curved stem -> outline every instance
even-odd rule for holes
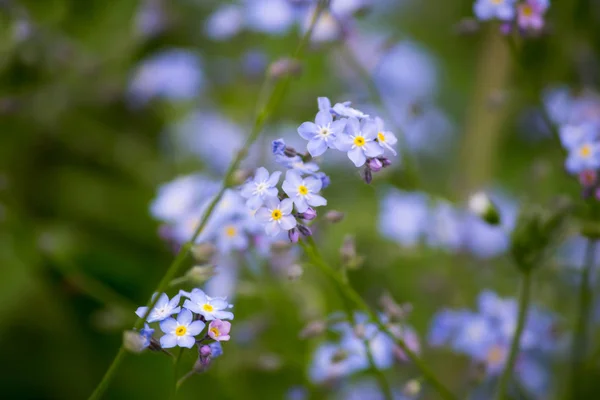
[[[497,388],[496,399],[501,400],[506,397],[506,392],[519,351],[521,338],[525,327],[529,306],[531,294],[532,272],[524,272],[522,275],[521,286],[519,298],[519,303],[517,324],[506,363]]]
[[[185,381],[196,374],[197,373],[193,370],[191,370],[182,377],[176,382],[175,390],[178,391]]]
[[[397,337],[390,331],[386,325],[381,322],[376,314],[350,285],[344,281],[340,273],[329,266],[319,253],[313,240],[311,236],[305,241],[298,241],[313,264],[338,285],[342,294],[360,309],[366,313],[371,321],[383,332],[387,333],[420,371],[424,378],[437,391],[441,398],[448,400],[456,400],[456,398],[437,378],[429,368],[419,357],[415,352],[413,352],[403,339]]]
[[[226,171],[221,188],[210,203],[194,233],[188,242],[184,244],[156,288],[154,292],[159,293],[167,289],[170,283],[175,277],[181,266],[187,257],[194,243],[207,224],[210,217],[227,189],[233,185],[233,178],[236,171],[245,157],[249,148],[258,138],[269,116],[273,114],[283,97],[293,76],[288,75],[277,82],[264,105],[261,105],[257,111],[254,125],[242,148],[238,152]],[[301,39],[293,55],[294,59],[300,59],[321,14],[328,5],[329,0],[320,0],[314,13],[309,28]],[[124,348],[122,346],[103,378],[89,398],[89,400],[96,400],[101,398],[117,368],[124,358]],[[155,296],[146,303],[148,308],[144,316],[136,321],[134,329],[138,330],[142,327],[147,316],[154,307],[160,296]],[[268,75],[262,85],[269,85],[270,80]]]
[[[571,373],[570,388],[571,398],[575,399],[578,398],[582,391],[583,379],[583,371],[585,355],[588,349],[588,326],[593,297],[591,282],[594,267],[597,241],[592,239],[588,239],[586,245],[584,264],[582,272],[579,291],[578,312],[571,353]]]

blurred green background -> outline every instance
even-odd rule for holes
[[[183,174],[210,169],[206,160],[186,154],[172,145],[172,126],[192,110],[215,109],[249,133],[266,65],[293,52],[300,34],[296,26],[279,35],[248,31],[221,42],[207,36],[206,20],[223,2],[206,0],[151,1],[127,0],[0,0],[0,271],[0,345],[2,398],[37,399],[86,399],[101,378],[120,345],[122,330],[132,326],[135,306],[144,304],[174,256],[168,244],[161,240],[148,208],[160,184]],[[388,43],[416,42],[431,55],[437,70],[435,104],[450,121],[449,139],[438,152],[417,154],[420,189],[460,203],[475,189],[499,186],[516,198],[545,202],[557,193],[578,197],[578,184],[563,172],[563,157],[557,144],[540,133],[534,114],[546,86],[559,83],[590,87],[597,85],[600,18],[591,1],[553,2],[549,17],[550,35],[529,41],[519,69],[494,25],[470,34],[460,34],[459,21],[472,15],[472,1],[376,1],[353,20],[352,29],[363,35],[380,35]],[[381,186],[408,187],[402,167],[377,177],[371,186],[364,185],[348,162],[323,167],[334,182],[327,192],[329,207],[347,213],[344,222],[330,227],[319,242],[327,258],[336,263],[343,236],[356,233],[357,247],[367,260],[361,269],[350,273],[350,281],[373,306],[384,291],[415,308],[410,321],[424,338],[432,315],[443,306],[472,307],[481,288],[493,288],[506,297],[516,294],[517,275],[505,256],[481,262],[464,254],[453,255],[427,248],[405,249],[381,237],[377,229],[377,211]],[[315,341],[298,339],[298,333],[308,320],[342,308],[334,288],[317,272],[307,268],[299,282],[269,276],[264,283],[245,271],[240,274],[235,301],[236,318],[232,331],[257,330],[251,341],[225,343],[225,353],[208,373],[193,378],[182,389],[177,398],[250,399],[283,398],[290,387],[307,385],[306,370]],[[370,96],[355,74],[339,73],[340,43],[311,45],[301,70],[267,127],[268,137],[296,138],[295,127],[315,116],[317,96],[368,104]],[[203,83],[198,95],[184,101],[155,100],[133,104],[128,95],[129,84],[141,60],[168,48],[187,49],[201,58]],[[129,356],[109,388],[106,399],[167,398],[173,371],[167,357],[146,353]],[[540,271],[535,287],[535,302],[561,313],[568,330],[574,303],[573,288],[556,265]],[[451,388],[463,391],[468,359],[424,346],[424,358]],[[140,27],[140,12],[157,6],[161,28],[150,34]],[[400,386],[416,372],[406,364],[385,372],[392,383]],[[258,52],[264,65],[249,73],[243,64],[249,50]],[[220,135],[200,120],[195,131],[197,138]],[[89,296],[90,286],[104,298]]]

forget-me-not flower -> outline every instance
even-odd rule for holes
[[[252,210],[256,210],[265,203],[266,200],[270,198],[276,198],[278,194],[276,186],[281,175],[281,171],[276,171],[271,174],[263,167],[259,167],[256,172],[254,178],[247,182],[243,187],[241,193],[242,196],[247,199],[246,205]]]
[[[280,202],[275,198],[269,198],[265,203],[265,207],[260,208],[255,215],[257,220],[265,225],[265,231],[269,236],[274,236],[283,231],[289,231],[297,225],[296,219],[291,215],[293,207],[293,201],[290,199],[285,199]]]
[[[171,348],[176,346],[188,348],[192,348],[195,343],[195,337],[205,328],[205,323],[199,320],[193,321],[193,313],[184,308],[179,314],[177,319],[171,318],[161,321],[160,326],[161,330],[165,333],[160,339],[161,348]]]
[[[148,324],[149,323],[145,323],[144,328],[139,331],[139,333],[142,339],[142,344],[143,348],[147,348],[150,345],[153,333],[154,333],[155,329],[151,328]]]
[[[549,0],[524,0],[526,1],[518,5],[517,10],[518,10],[517,19],[518,26],[522,29],[529,29],[538,30],[542,28],[544,24],[543,16],[549,6]]]
[[[396,150],[392,147],[397,143],[397,139],[395,135],[391,132],[385,130],[384,123],[382,119],[378,117],[374,119],[377,129],[377,143],[383,148],[389,150],[395,157],[397,154]]]
[[[288,170],[286,174],[286,178],[283,183],[282,187],[285,192],[294,203],[298,212],[303,213],[310,207],[308,206],[315,207],[327,205],[327,200],[318,194],[322,187],[322,182],[320,179],[313,177],[302,178],[299,172],[295,170]]]
[[[171,315],[179,313],[182,307],[179,307],[180,295],[175,295],[170,301],[167,293],[162,293],[159,298],[151,312],[148,315],[146,321],[150,323],[163,320],[171,316]],[[138,307],[135,313],[138,317],[142,318],[146,313],[149,308],[144,306],[142,307]]]
[[[474,13],[479,20],[485,21],[493,19],[497,19],[505,21],[513,19],[515,14],[515,0],[477,0],[474,5]]]
[[[196,288],[190,294],[189,299],[184,302],[184,307],[204,317],[206,321],[211,321],[216,319],[225,320],[234,318],[233,313],[229,311],[226,311],[230,306],[226,299],[221,297],[211,297],[207,295],[201,290]]]
[[[346,120],[341,120],[333,121],[333,117],[331,113],[326,111],[319,111],[316,116],[315,122],[305,122],[298,127],[298,132],[301,137],[309,141],[307,147],[308,152],[314,157],[320,156],[329,148],[335,148],[335,142],[338,135],[343,132],[346,124]]]
[[[595,132],[590,132],[583,135],[578,142],[571,147],[565,165],[567,171],[573,174],[577,174],[587,170],[594,170],[600,168],[600,142],[597,138]]]
[[[245,221],[242,220],[238,221],[231,221],[220,226],[217,232],[215,243],[218,250],[221,254],[225,254],[229,253],[233,250],[237,250],[239,251],[244,250],[248,247],[249,241],[245,231],[246,223]]]
[[[348,133],[343,133],[339,135],[336,144],[337,148],[342,151],[347,152],[349,157],[356,167],[361,167],[366,161],[367,157],[376,157],[383,154],[383,148],[378,145],[375,141],[377,137],[377,126],[373,120],[364,120],[361,122],[355,118],[348,118],[347,129]]]
[[[231,323],[217,319],[210,322],[208,331],[208,335],[214,340],[219,341],[227,341],[231,338],[229,334],[231,327]]]

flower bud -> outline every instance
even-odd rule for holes
[[[312,231],[307,227],[303,225],[297,225],[298,230],[303,236],[308,237],[312,235]]]
[[[491,225],[499,225],[501,221],[500,220],[500,215],[495,205],[488,196],[488,195],[482,192],[478,192],[470,197],[468,204],[469,210],[487,223]]]
[[[247,170],[241,169],[239,169],[234,172],[232,179],[233,184],[236,186],[243,184],[252,174],[252,172]]]
[[[364,169],[363,176],[363,180],[366,182],[364,183],[370,184],[372,181],[372,172],[370,168],[368,167]]]
[[[325,332],[327,328],[326,322],[321,320],[317,320],[309,323],[300,331],[299,336],[300,339],[304,339],[313,338],[319,336]]]
[[[456,34],[461,35],[470,35],[474,34],[478,32],[480,28],[480,24],[476,19],[472,18],[464,18],[458,22],[454,27]]]
[[[281,138],[277,139],[272,141],[272,153],[275,155],[283,155],[286,149],[286,145],[284,140]]]
[[[346,235],[343,242],[342,246],[340,249],[340,255],[342,260],[342,264],[345,268],[350,269],[356,269],[360,267],[364,261],[364,257],[357,254],[356,249],[354,237],[351,235]]]
[[[317,211],[310,207],[303,213],[299,214],[299,218],[309,221],[315,219],[317,216]]]
[[[297,243],[299,239],[300,235],[299,231],[295,228],[292,228],[289,232],[288,230],[288,235],[290,242],[295,243]]]
[[[299,278],[303,275],[303,269],[301,265],[297,264],[293,264],[288,268],[287,272],[287,276],[289,280],[295,280]]]
[[[579,180],[582,186],[586,187],[590,187],[595,185],[597,181],[597,175],[596,171],[592,170],[587,170],[589,171],[583,171],[583,172],[579,174]]]
[[[212,350],[210,346],[206,345],[202,345],[199,349],[199,353],[200,357],[210,357],[212,354]]]
[[[194,286],[199,286],[206,282],[210,278],[216,274],[214,265],[201,265],[195,266],[191,268],[186,272],[185,276],[189,281],[189,282],[194,284]]]
[[[125,349],[133,353],[140,353],[146,348],[145,344],[145,340],[139,332],[132,330],[128,330],[123,332],[123,345]]]
[[[418,380],[414,379],[407,382],[403,390],[403,392],[406,396],[413,397],[418,396],[421,391],[421,384]]]
[[[382,168],[383,170],[383,163],[377,158],[372,158],[368,160],[367,164],[369,169],[373,172],[379,172]]]
[[[192,255],[195,260],[200,262],[209,260],[215,254],[216,250],[215,246],[209,243],[201,243],[193,246],[191,250]]]
[[[378,157],[378,160],[382,162],[383,168],[386,168],[392,165],[392,163],[390,159],[386,157]]]
[[[336,223],[341,222],[344,218],[345,214],[342,212],[334,210],[330,210],[332,211],[328,211],[325,215],[325,220],[326,220],[331,223]]]
[[[321,180],[322,185],[322,189],[323,189],[327,188],[330,185],[331,181],[328,175],[327,175],[323,172],[317,172],[315,175],[315,177]]]
[[[269,77],[275,79],[279,79],[290,75],[293,76],[298,76],[301,74],[302,70],[301,64],[296,60],[289,58],[282,58],[272,63],[269,67],[268,73]]]

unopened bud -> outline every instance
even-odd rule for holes
[[[491,225],[499,225],[501,221],[499,213],[496,206],[490,199],[487,194],[482,192],[478,192],[470,197],[468,205],[471,212],[472,212],[483,220],[487,223]]]
[[[252,171],[241,169],[239,169],[234,172],[232,179],[234,186],[237,186],[242,184],[252,175]]]
[[[370,184],[372,181],[372,172],[370,168],[366,167],[364,170],[363,175],[363,180],[366,182],[364,183]]]
[[[472,18],[464,18],[455,25],[454,28],[455,32],[459,35],[471,35],[478,32],[480,28],[480,24],[476,19]]]
[[[215,254],[216,250],[215,246],[209,243],[201,243],[193,246],[191,251],[193,258],[197,261],[203,262],[208,260]]]
[[[383,170],[383,163],[377,158],[371,158],[367,163],[369,169],[373,172],[379,172],[382,168]],[[366,182],[369,183],[371,182]]]
[[[299,239],[300,235],[300,234],[298,230],[299,229],[293,228],[289,231],[288,232],[288,237],[291,243],[297,243]]]
[[[199,355],[202,357],[208,357],[212,355],[212,350],[210,346],[208,345],[202,345],[199,350]]]
[[[328,211],[325,215],[325,220],[326,220],[331,223],[336,223],[341,222],[344,218],[345,214],[342,212],[334,210],[330,210],[332,211]]]
[[[188,270],[185,276],[189,281],[189,282],[194,284],[195,286],[199,286],[205,282],[216,274],[214,265],[206,265],[201,265],[195,266]]]
[[[299,218],[303,219],[304,220],[312,220],[316,218],[317,216],[317,211],[310,207],[303,213],[299,214]]]
[[[386,168],[392,165],[392,163],[390,159],[386,157],[378,157],[378,160],[382,162],[383,168]]]
[[[141,353],[146,347],[146,342],[139,332],[132,330],[128,330],[123,332],[123,347],[127,350],[133,353]]]
[[[363,324],[358,324],[353,327],[353,331],[356,337],[360,339],[364,339],[365,337],[366,332],[365,325]]]
[[[301,265],[297,264],[293,264],[288,268],[287,273],[288,279],[293,280],[295,280],[299,278],[303,275],[303,269]]]
[[[579,174],[579,180],[583,187],[590,187],[595,185],[597,181],[597,175],[596,171],[592,170],[587,170],[589,171],[583,171],[583,172]]]
[[[283,155],[286,149],[286,145],[284,140],[281,138],[277,139],[272,141],[272,153],[275,155]]]
[[[418,395],[421,391],[421,384],[418,380],[414,379],[406,383],[406,384],[403,390],[403,393],[407,396],[413,397]]]
[[[301,64],[296,60],[289,58],[282,58],[277,60],[270,65],[268,72],[268,74],[271,78],[278,79],[291,75],[292,76],[299,76],[302,71]]]
[[[303,236],[307,237],[312,236],[312,231],[306,226],[302,225],[298,224],[300,225],[297,225],[298,230]]]
[[[321,320],[316,320],[318,321],[313,321],[308,324],[303,328],[299,334],[299,339],[304,339],[316,337],[322,334],[326,331],[327,326],[326,322]]]
[[[351,235],[346,235],[343,242],[342,246],[340,249],[340,255],[342,260],[342,264],[349,269],[356,269],[360,267],[364,261],[364,257],[357,254],[356,249],[354,237]]]

